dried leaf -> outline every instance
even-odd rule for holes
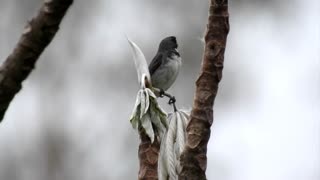
[[[140,105],[141,103],[140,114],[140,118],[142,118],[145,113],[146,107],[146,100],[145,91],[143,90],[139,90],[143,92],[140,93],[140,103],[141,101]]]
[[[141,124],[143,128],[150,139],[152,144],[154,141],[154,136],[155,138],[154,132],[151,121],[150,116],[148,113],[144,115],[141,119]]]
[[[144,113],[147,113],[148,109],[149,111],[150,101],[149,93],[146,89],[144,92],[146,96],[145,101],[146,106],[145,109]]]
[[[143,88],[145,87],[144,77],[148,78],[147,79],[147,81],[151,82],[150,74],[148,69],[148,65],[144,55],[142,51],[137,44],[136,44],[127,37],[127,39],[132,49],[133,57],[135,64],[138,76],[139,83],[142,89]]]

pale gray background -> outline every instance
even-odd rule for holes
[[[138,86],[130,48],[125,38],[125,33],[142,48],[148,60],[152,58],[161,39],[169,35],[177,35],[184,64],[181,72],[175,84],[169,91],[177,96],[179,107],[191,108],[194,91],[194,82],[198,74],[203,50],[203,46],[199,40],[203,34],[207,20],[208,0],[164,0],[160,1],[140,0],[76,0],[63,21],[60,31],[41,57],[30,77],[24,82],[22,91],[16,96],[5,116],[5,120],[0,125],[0,180],[119,180],[136,179],[138,167],[137,149],[139,140],[136,132],[132,129],[128,119],[133,107]],[[223,77],[215,105],[215,117],[208,149],[208,167],[207,172],[209,180],[320,180],[320,97],[319,14],[320,10],[318,0],[259,0],[230,1],[230,23],[231,29],[228,39]],[[0,0],[0,57],[1,63],[12,50],[16,43],[26,22],[34,15],[42,4],[42,0]],[[162,105],[169,110],[165,100],[161,100]]]

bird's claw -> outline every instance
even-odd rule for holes
[[[175,97],[173,95],[169,100],[168,104],[170,105],[175,103],[176,101]]]
[[[174,96],[172,96],[169,100],[168,104],[169,103],[170,106],[172,103],[173,107],[175,113],[177,110],[176,105],[175,104],[176,100]]]

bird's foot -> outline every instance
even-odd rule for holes
[[[165,93],[166,92],[162,89],[160,89],[159,96],[159,97],[163,98],[161,97],[164,97]]]
[[[175,97],[173,95],[169,100],[168,104],[170,105],[175,103],[176,101]]]
[[[171,105],[172,103],[174,111],[175,113],[177,110],[176,105],[175,104],[176,100],[174,96],[172,96],[169,100],[168,104]]]

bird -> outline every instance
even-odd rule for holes
[[[179,73],[181,66],[182,63],[180,54],[177,49],[178,47],[177,41],[175,36],[170,36],[165,38],[160,42],[158,50],[155,56],[150,63],[148,68],[150,73],[152,86],[156,88],[160,89],[160,93],[155,95],[159,96],[157,97],[162,97],[165,93],[172,85],[175,81]],[[175,99],[173,95],[170,99],[169,104],[174,103]]]

